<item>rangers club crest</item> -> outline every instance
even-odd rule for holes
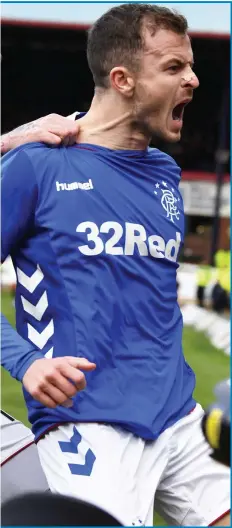
[[[156,183],[155,188],[154,194],[161,199],[161,204],[164,209],[166,212],[166,217],[172,222],[174,222],[173,218],[175,218],[179,221],[180,214],[177,203],[180,201],[180,198],[176,198],[174,192],[175,194],[175,192],[174,188],[169,189],[167,183],[163,181],[162,182],[163,187],[162,188],[160,183]]]

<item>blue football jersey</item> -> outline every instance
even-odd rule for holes
[[[73,405],[70,409],[59,405],[56,409],[45,408],[25,391],[25,397],[33,430],[37,438],[51,427],[64,422],[100,422],[116,424],[145,439],[155,439],[163,431],[189,412],[195,405],[192,395],[195,384],[195,376],[185,360],[182,349],[182,318],[177,299],[176,275],[178,256],[184,239],[184,218],[182,198],[179,191],[180,169],[172,158],[159,150],[149,148],[144,151],[113,150],[88,144],[81,144],[68,147],[51,148],[39,143],[23,145],[5,155],[2,161],[2,259],[11,254],[17,277],[16,300],[16,317],[18,334],[4,322],[3,341],[3,365],[20,380],[30,364],[39,357],[58,357],[66,355],[86,358],[96,363],[96,370],[86,374],[87,388],[73,397]]]

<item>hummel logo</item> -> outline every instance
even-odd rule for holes
[[[79,190],[77,189],[84,190],[90,190],[94,188],[93,185],[92,181],[90,178],[89,181],[84,183],[77,182],[67,183],[61,183],[57,181],[56,182],[56,187],[57,191],[66,191]]]

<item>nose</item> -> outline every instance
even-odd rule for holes
[[[185,87],[187,86],[193,88],[191,89],[195,89],[199,87],[199,80],[195,73],[194,73],[192,69],[191,68],[189,72],[184,75],[182,79],[183,85]]]
[[[191,81],[193,89],[194,89],[198,88],[200,83],[198,78],[194,72],[192,72],[193,76],[192,75],[192,79]]]

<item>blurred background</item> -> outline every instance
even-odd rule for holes
[[[196,398],[206,407],[213,399],[213,388],[216,382],[229,376],[230,332],[230,167],[229,132],[230,12],[230,3],[184,3],[161,4],[181,11],[188,19],[195,61],[194,69],[200,81],[200,87],[196,92],[192,103],[186,108],[184,127],[181,142],[175,145],[160,142],[154,146],[172,155],[182,169],[181,191],[183,196],[186,216],[186,237],[177,279],[180,304],[183,312],[184,326],[183,344],[186,359],[195,370],[197,377]],[[91,23],[114,4],[92,3],[80,4],[19,4],[2,4],[2,50],[2,134],[24,123],[53,112],[66,116],[77,110],[87,111],[93,94],[93,84],[86,58],[86,32]],[[6,373],[2,373],[2,408],[27,423],[26,411],[21,395],[21,388],[17,382],[12,381]],[[2,309],[14,325],[14,298],[15,276],[9,259],[2,268]]]

